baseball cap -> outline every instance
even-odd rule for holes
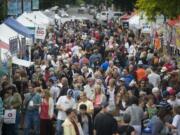
[[[67,96],[73,97],[73,90],[72,89],[68,89],[67,94]]]

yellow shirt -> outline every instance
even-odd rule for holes
[[[62,125],[64,133],[64,135],[76,135],[76,132],[73,125],[69,119],[67,117]]]
[[[84,102],[82,100],[78,105],[78,112],[79,110],[80,105],[85,104],[87,107],[87,111],[88,113],[92,113],[94,109],[93,103],[90,101],[88,100]]]

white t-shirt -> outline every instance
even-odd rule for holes
[[[178,132],[173,135],[180,135],[180,115],[176,115],[173,119],[172,125],[176,127],[177,130],[176,131]]]
[[[135,45],[131,45],[129,49],[128,53],[134,56],[135,56],[136,52],[136,50],[134,46]]]
[[[73,98],[69,99],[68,100],[67,96],[61,96],[58,100],[56,104],[58,106],[60,106],[66,110],[70,108],[74,108],[76,104],[75,105],[75,100]],[[60,120],[65,120],[66,118],[66,113],[64,111],[60,111],[59,109],[57,119]]]
[[[94,90],[94,86],[90,87],[88,84],[84,86],[84,91],[86,94],[88,99],[93,100]]]
[[[148,75],[149,83],[150,83],[155,87],[159,87],[160,81],[161,81],[160,77],[161,76],[153,72],[152,73]]]

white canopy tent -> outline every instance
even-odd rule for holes
[[[36,22],[34,22],[30,19],[27,17],[27,13],[23,13],[23,14],[19,16],[16,20],[20,23],[24,25],[26,27],[31,29],[35,29],[36,24],[34,23]]]
[[[35,11],[31,12],[27,13],[28,12],[23,13],[20,17],[17,18],[17,21],[22,22],[20,23],[27,27],[31,27],[34,28],[38,26],[44,26],[46,27],[50,25],[50,24],[54,24],[54,20],[50,18],[44,14],[40,11]]]
[[[146,18],[146,16],[142,16],[141,18],[141,15],[137,14],[135,14],[135,15],[131,17],[128,21],[129,23],[129,27],[131,28],[142,29],[143,28],[143,24],[148,23],[148,22]]]
[[[25,67],[29,67],[35,64],[33,63],[35,62],[25,61],[27,60],[18,59],[17,57],[13,57],[12,59],[12,63],[17,65]]]
[[[140,16],[138,15],[134,15],[134,16],[130,18],[128,22],[129,22],[129,27],[131,28],[135,28],[140,29],[141,27],[140,20]]]
[[[9,39],[15,37],[19,36],[20,37],[25,37],[23,36],[12,29],[5,24],[1,24],[0,27],[0,40],[4,41],[5,43],[9,44]]]

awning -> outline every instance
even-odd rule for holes
[[[9,50],[9,45],[2,41],[0,41],[0,49],[5,49]]]
[[[34,36],[34,35],[33,31],[32,31],[24,26],[20,23],[16,21],[16,20],[12,18],[8,18],[4,23],[14,30],[15,31],[26,37],[31,38],[35,37]]]
[[[25,61],[27,60],[18,59],[17,57],[13,57],[12,59],[12,63],[17,65],[25,67],[29,67],[35,64],[33,63],[35,62]]]

